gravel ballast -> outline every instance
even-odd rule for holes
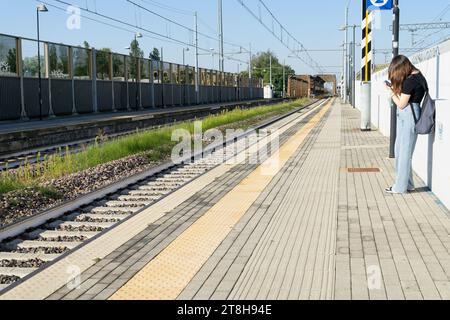
[[[32,216],[45,210],[74,199],[82,195],[86,194],[130,176],[144,171],[156,166],[157,162],[151,162],[146,155],[137,155],[114,161],[109,162],[83,171],[56,179],[42,182],[39,187],[50,188],[59,196],[55,197],[50,197],[42,194],[39,190],[31,188],[13,191],[0,196],[0,227],[14,223],[24,218]]]

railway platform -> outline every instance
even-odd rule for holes
[[[360,132],[358,111],[335,100],[314,113],[306,115],[293,125],[289,135],[281,135],[281,147],[262,163],[252,164],[241,161],[223,163],[183,186],[67,255],[1,294],[0,299],[86,299],[90,300],[253,299],[450,299],[450,213],[422,183],[416,191],[405,195],[386,195],[383,190],[394,180],[394,161],[387,158],[388,140],[377,131]]]

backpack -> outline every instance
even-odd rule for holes
[[[429,93],[429,89],[426,83],[422,82],[422,85],[425,90],[425,95],[422,103],[421,110],[422,108],[421,116],[418,120],[414,109],[412,105],[411,106],[414,118],[415,124],[416,133],[422,135],[426,135],[435,133],[435,127],[436,111],[435,100],[432,99]]]

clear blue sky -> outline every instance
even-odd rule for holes
[[[347,0],[308,1],[304,0],[265,0],[266,4],[292,34],[309,49],[338,49],[343,41],[343,33],[338,31],[344,20],[344,10]],[[95,48],[109,47],[118,52],[127,53],[125,49],[134,34],[82,18],[80,30],[67,30],[66,21],[68,16],[65,12],[49,6],[49,12],[42,15],[41,26],[41,36],[43,40],[79,45],[86,39]],[[248,47],[251,41],[254,52],[270,49],[282,60],[294,67],[297,73],[313,72],[300,61],[289,57],[289,52],[270,34],[235,0],[223,0],[225,40]],[[117,18],[142,27],[190,43],[194,40],[189,32],[136,8],[125,0],[64,0],[70,3]],[[132,0],[135,2],[190,27],[194,27],[194,20],[192,16],[184,11],[197,11],[201,20],[199,31],[215,36],[217,32],[217,0]],[[36,38],[35,6],[38,2],[34,0],[0,0],[4,9],[0,11],[0,33]],[[422,1],[418,0],[400,0],[402,12],[402,23],[431,22],[450,4],[449,0]],[[145,36],[140,42],[146,54],[154,47],[164,47],[164,60],[182,63],[182,46]],[[381,29],[374,32],[375,48],[391,48],[391,35],[388,29],[393,16],[387,12],[382,15]],[[312,57],[322,66],[341,66],[343,57],[337,52],[311,52]],[[360,24],[361,0],[350,0],[350,24]],[[427,44],[450,35],[450,30],[445,30],[425,38]],[[204,48],[218,48],[218,42],[201,36],[199,45]],[[401,47],[411,47],[411,35],[405,31],[402,35]],[[204,55],[200,59],[200,66],[211,68],[212,57]],[[236,62],[227,61],[225,66],[227,71],[235,72],[238,67]],[[194,51],[186,52],[186,62],[194,65]],[[257,0],[244,0],[249,6],[258,12]],[[180,9],[184,12],[160,7],[158,3]],[[444,21],[450,21],[450,10],[440,18]],[[64,5],[53,0],[45,1],[65,9]],[[422,32],[415,37],[419,40],[432,32]],[[384,62],[385,56],[381,54],[376,56],[376,62]],[[225,52],[233,52],[237,49],[226,45]],[[237,55],[236,57],[247,61],[248,55]],[[339,72],[338,68],[324,68],[328,71]],[[357,43],[360,42],[360,31],[357,31]],[[218,58],[215,57],[215,68],[218,68]],[[83,13],[84,15],[99,19],[94,15]],[[103,21],[117,25],[119,24],[103,19]],[[248,66],[241,64],[241,70]],[[266,23],[272,23],[267,18]]]

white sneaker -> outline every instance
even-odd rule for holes
[[[394,192],[392,187],[385,189],[385,192],[388,194],[401,194],[403,193]]]

